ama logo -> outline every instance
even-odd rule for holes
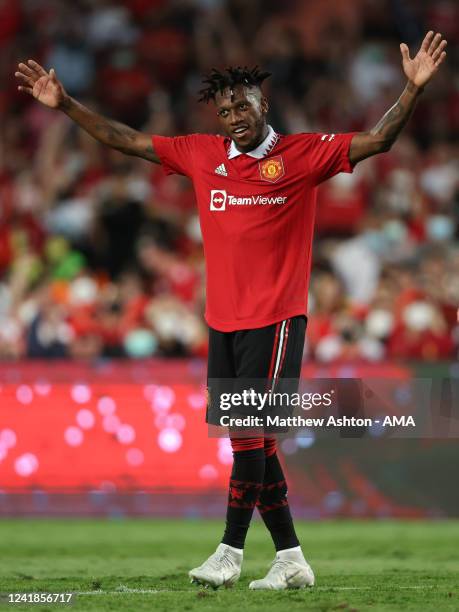
[[[227,194],[225,190],[211,190],[210,207],[210,211],[225,211],[226,207]]]

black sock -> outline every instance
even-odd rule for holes
[[[277,552],[278,551],[299,546],[299,541],[296,535],[287,499],[287,487],[283,471],[276,453],[266,457],[265,464],[265,472],[263,486],[257,502],[257,507],[266,526],[270,532]]]
[[[229,493],[226,520],[226,527],[222,541],[225,544],[238,548],[243,549],[252,514],[262,487],[265,463],[265,457],[263,448],[257,448],[250,450],[233,452],[234,462],[230,480]]]

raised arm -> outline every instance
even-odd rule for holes
[[[21,62],[15,75],[20,80],[21,84],[18,89],[29,94],[46,106],[60,110],[66,114],[82,128],[100,142],[126,154],[141,157],[155,163],[161,163],[153,148],[151,137],[116,121],[108,119],[92,111],[68,95],[62,84],[57,78],[53,69],[48,73],[43,67],[33,60],[28,60],[27,64]]]
[[[445,48],[448,43],[442,37],[440,33],[435,34],[430,30],[425,37],[419,51],[415,57],[411,60],[407,45],[402,43],[400,47],[404,72],[408,80],[406,87],[395,105],[390,108],[371,131],[357,134],[352,139],[349,156],[352,165],[370,156],[389,150],[412,114],[418,98],[424,87],[431,79],[436,72],[446,56]]]

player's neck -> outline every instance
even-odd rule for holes
[[[236,148],[236,149],[242,153],[247,153],[254,150],[255,149],[266,139],[269,133],[269,128],[267,124],[266,123],[263,127],[262,133],[260,137],[255,141],[246,147],[242,149],[238,147],[236,143],[233,141]]]

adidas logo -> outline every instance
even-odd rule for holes
[[[216,167],[214,173],[217,174],[224,176],[227,176],[227,171],[224,164],[223,163]]]

